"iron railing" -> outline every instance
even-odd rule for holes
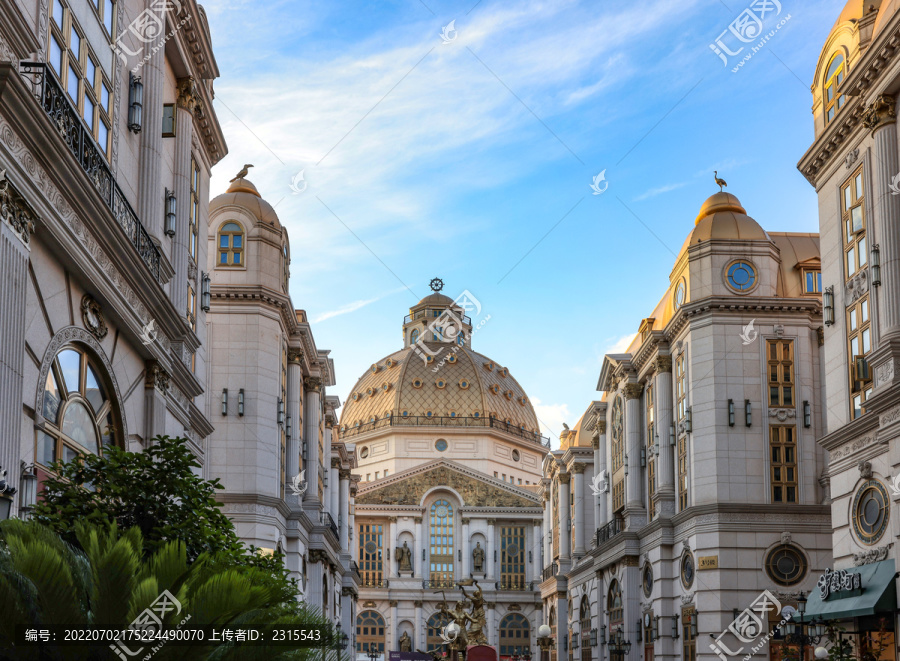
[[[544,437],[537,432],[532,432],[495,418],[485,417],[450,417],[402,416],[394,412],[379,419],[354,426],[342,426],[340,433],[342,438],[347,438],[378,429],[393,427],[490,427],[533,442],[538,443],[545,447],[550,448],[550,441],[548,437]]]
[[[361,582],[361,577],[358,564],[356,561],[351,561],[351,572],[356,576],[357,582]]]
[[[557,575],[559,569],[557,563],[553,563],[549,566],[544,568],[542,572],[542,580],[546,581],[547,580]]]
[[[406,315],[404,319],[404,324],[417,319],[423,318],[427,315],[425,310],[421,310],[412,315]],[[462,321],[467,324],[471,325],[471,318],[468,316],[463,316]],[[428,317],[434,319],[441,319],[440,315],[437,317]],[[449,308],[444,308],[444,310],[449,310]],[[452,314],[456,317],[455,313]],[[443,313],[443,310],[440,311]]]
[[[43,63],[28,62],[20,64],[23,77],[30,82],[33,93],[67,147],[89,178],[98,194],[109,209],[118,224],[158,282],[160,278],[161,255],[159,250],[148,234],[123,192],[116,182],[106,161],[105,154],[97,144],[78,113],[69,100],[51,67]]]
[[[533,591],[533,582],[526,582],[524,578],[502,578],[501,581],[495,583],[495,589],[499,591]]]
[[[423,589],[451,589],[456,587],[456,582],[452,579],[427,579],[422,581]]]
[[[336,538],[339,537],[338,528],[330,514],[327,512],[322,512],[320,522],[332,531]]]
[[[361,578],[360,585],[361,587],[374,588],[385,588],[389,587],[389,581],[386,579],[376,579],[372,577],[365,576]]]
[[[603,527],[597,529],[595,537],[596,543],[596,547],[611,539],[623,531],[623,524],[622,520],[618,518],[615,518]]]

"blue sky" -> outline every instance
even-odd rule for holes
[[[703,201],[717,190],[711,173],[716,169],[752,216],[767,230],[818,232],[815,193],[795,167],[813,139],[810,87],[820,48],[845,2],[781,0],[781,13],[770,12],[763,25],[767,32],[789,17],[765,46],[734,74],[708,47],[749,4],[751,0],[694,0],[583,2],[572,0],[381,0],[377,2],[220,0],[206,5],[221,77],[216,83],[216,107],[231,153],[213,170],[212,195],[220,194],[244,163],[255,164],[250,177],[290,231],[292,251],[291,294],[295,305],[308,311],[318,346],[332,350],[342,402],[368,365],[401,347],[401,325],[408,308],[429,292],[429,279],[440,276],[450,297],[468,289],[491,318],[472,340],[474,348],[506,366],[524,387],[555,446],[562,421],[572,425],[594,398],[603,355],[625,345],[665,291],[671,267]],[[605,169],[608,190],[593,196],[591,179]],[[297,195],[289,186],[301,169],[306,188]],[[440,33],[452,20],[456,30],[445,44]]]

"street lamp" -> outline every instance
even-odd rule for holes
[[[621,625],[619,625],[614,633],[611,637],[608,645],[610,653],[622,656],[627,655],[630,651],[632,646],[631,642],[624,639],[623,629]]]
[[[537,642],[542,653],[541,656],[543,661],[544,657],[549,658],[550,651],[553,645],[552,631],[548,624],[543,624],[538,628],[537,635]]]
[[[341,654],[343,650],[346,650],[349,642],[349,638],[347,634],[342,632],[341,626],[338,626],[336,631],[333,645],[333,649],[337,652],[337,661],[341,661]]]
[[[794,616],[786,625],[786,632],[785,641],[791,645],[798,645],[800,649],[799,659],[805,659],[805,647],[817,645],[825,633],[825,627],[820,621],[816,620],[806,623],[804,620],[806,610],[807,600],[805,593],[801,592],[797,600],[798,604],[797,611],[799,614],[799,623],[794,621]]]
[[[379,657],[379,655],[377,651],[373,648],[371,643],[370,642],[368,647],[369,651],[368,656],[370,660],[371,661],[377,661]]]

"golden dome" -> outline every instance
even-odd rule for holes
[[[878,12],[878,14],[873,29],[873,40],[878,36],[879,32],[883,29],[898,10],[900,10],[900,0],[884,0]]]
[[[238,206],[245,209],[260,221],[281,229],[281,224],[273,207],[265,200],[261,196],[254,184],[247,179],[239,178],[230,184],[226,192],[214,198],[210,203],[210,218],[214,211],[225,206]]]
[[[421,306],[438,306],[444,308],[452,306],[455,301],[451,298],[438,292],[435,292],[421,299],[412,309],[418,308]]]
[[[737,197],[729,193],[719,191],[704,202],[695,221],[695,227],[690,236],[690,244],[711,240],[769,240],[769,236],[753,218],[749,217]]]

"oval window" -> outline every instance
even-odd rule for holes
[[[445,452],[448,448],[448,444],[446,440],[442,439],[438,439],[435,443],[435,449],[440,452]]]

